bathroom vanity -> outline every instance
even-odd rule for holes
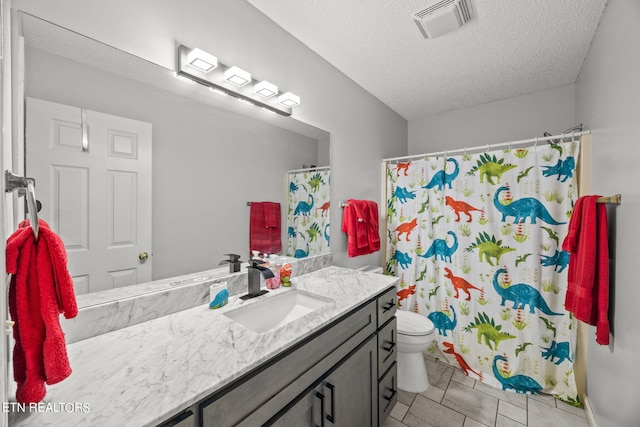
[[[382,425],[396,402],[395,289],[397,278],[336,267],[329,267],[295,278],[293,288],[281,288],[249,301],[232,298],[227,306],[214,311],[203,305],[74,343],[68,346],[69,356],[74,373],[62,383],[48,387],[46,402],[80,402],[88,404],[90,411],[14,413],[10,416],[11,426],[79,425],[160,426],[293,425]],[[323,302],[320,306],[294,320],[271,326],[259,333],[240,321],[232,320],[233,314],[263,304],[277,303],[287,292],[312,296]]]

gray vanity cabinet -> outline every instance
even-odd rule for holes
[[[197,424],[204,427],[237,426],[328,426],[382,426],[395,401],[395,383],[388,378],[395,376],[395,288],[391,288],[379,296],[371,299],[308,338],[192,407],[197,416]],[[384,361],[379,364],[378,357],[384,357]]]

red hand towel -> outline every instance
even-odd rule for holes
[[[362,254],[368,253],[369,245],[369,211],[367,201],[359,200],[349,199],[348,204],[354,214],[353,224],[356,230],[355,234],[356,240],[356,246]]]
[[[11,317],[16,323],[13,330],[16,343],[14,349],[14,377],[18,385],[16,395],[17,401],[23,403],[40,402],[44,397],[46,392],[44,384],[54,384],[63,380],[71,374],[63,332],[59,323],[59,314],[63,313],[68,319],[77,316],[77,308],[72,280],[66,268],[66,253],[61,239],[51,230],[46,222],[39,220],[39,238],[36,243],[28,221],[21,223],[19,229],[7,240],[7,272],[12,274],[9,299]]]
[[[608,309],[609,302],[608,233],[606,205],[596,203],[598,196],[585,196],[577,199],[569,225],[568,233],[563,242],[562,249],[571,253],[568,272],[568,284],[565,302],[565,308],[573,313],[576,318],[596,327],[596,342],[602,345],[609,345],[609,332]]]
[[[378,222],[377,203],[369,201],[349,199],[343,211],[342,231],[347,233],[348,253],[348,257],[353,257],[372,253],[380,249],[380,244],[378,228]]]
[[[280,209],[280,204],[273,202],[252,202],[250,209],[250,250],[256,250],[262,253],[274,254],[280,252],[282,248],[281,244]]]

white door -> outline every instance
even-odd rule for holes
[[[39,214],[64,241],[68,256],[68,266],[77,294],[93,292],[150,281],[152,269],[151,254],[151,146],[152,124],[33,98],[26,98],[25,132],[26,158],[26,175],[36,179],[36,196],[43,206]],[[148,259],[141,259],[146,252]]]

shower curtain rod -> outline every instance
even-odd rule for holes
[[[288,173],[294,173],[310,171],[318,171],[328,169],[330,169],[330,166],[325,166],[323,167],[317,167],[305,168],[294,170],[290,170],[286,172]]]
[[[490,144],[474,147],[450,150],[446,150],[437,152],[390,158],[383,159],[383,162],[388,162],[402,160],[407,160],[428,157],[434,157],[442,154],[446,155],[454,153],[466,153],[470,151],[475,151],[479,150],[503,147],[510,147],[514,145],[530,144],[531,143],[537,144],[539,142],[544,142],[555,139],[561,139],[570,138],[574,139],[581,136],[591,134],[590,130],[583,131],[544,137],[538,137],[529,139],[496,144]]]

